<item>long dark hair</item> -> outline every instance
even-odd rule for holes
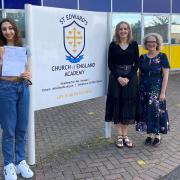
[[[2,46],[7,45],[7,41],[5,37],[3,36],[2,29],[2,24],[5,22],[9,22],[13,27],[14,32],[15,30],[14,42],[14,46],[18,46],[21,47],[23,46],[23,42],[22,37],[20,31],[17,26],[14,20],[13,20],[9,18],[4,18],[0,23],[0,46]]]

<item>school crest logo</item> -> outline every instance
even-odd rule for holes
[[[75,21],[72,22],[72,23],[68,25],[63,27],[64,47],[68,55],[66,55],[66,60],[70,61],[72,63],[77,63],[83,59],[83,55],[82,53],[85,47],[85,28],[81,26]]]

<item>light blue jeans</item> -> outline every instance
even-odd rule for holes
[[[8,165],[9,163],[13,163],[18,164],[20,161],[25,160],[25,154],[26,134],[28,122],[29,104],[29,90],[28,83],[27,81],[19,82],[8,81],[4,80],[0,80],[0,121],[1,127],[3,131],[2,136],[2,151],[4,159],[4,166]]]

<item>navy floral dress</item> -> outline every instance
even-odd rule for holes
[[[159,101],[159,95],[160,95],[163,78],[162,68],[170,68],[170,67],[166,54],[162,53],[159,53],[156,57],[152,58],[150,58],[145,54],[140,56],[140,66],[139,64],[140,72],[140,87],[139,85],[140,91],[139,89],[140,95],[140,120],[137,124],[136,129],[138,131],[147,131],[147,133],[156,133],[154,134],[161,133],[166,134],[169,129],[169,125],[168,114],[166,107],[166,101]]]

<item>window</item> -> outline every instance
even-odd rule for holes
[[[168,34],[169,30],[168,25],[169,27],[169,16],[160,15],[154,16],[156,15],[145,15],[144,18],[144,31],[145,35],[148,33],[152,33],[152,32],[160,34],[163,38],[163,42],[165,43],[169,43],[168,38]]]
[[[172,19],[171,30],[171,43],[174,44],[180,44],[180,15],[172,15]]]
[[[141,15],[139,14],[131,14],[125,13],[127,14],[123,13],[124,14],[120,13],[113,13],[112,17],[112,21],[113,33],[114,33],[115,28],[117,24],[121,21],[125,21],[129,23],[131,25],[134,41],[135,39],[138,43],[139,45],[141,42]]]
[[[2,11],[0,11],[0,22],[3,18]]]

